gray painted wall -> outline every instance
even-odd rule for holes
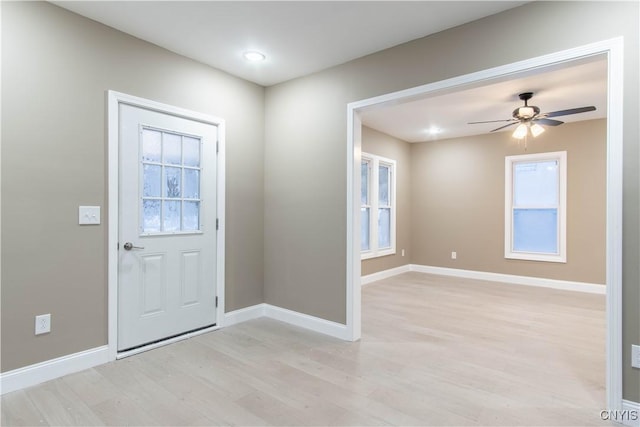
[[[624,161],[624,268],[623,287],[624,395],[626,399],[640,401],[640,371],[630,368],[630,345],[640,343],[640,322],[638,313],[640,268],[639,263],[639,161],[638,52],[638,2],[534,2],[518,8],[361,58],[321,72],[268,88],[266,94],[265,186],[265,302],[344,324],[346,316],[345,278],[346,274],[346,105],[350,102],[453,77],[620,36],[625,36]],[[517,36],[530,27],[535,23],[535,43],[524,42]]]
[[[414,220],[411,227],[411,262],[415,264],[600,284],[605,284],[606,277],[606,121],[602,119],[570,123],[549,130],[537,138],[529,140],[527,151],[507,132],[411,144],[411,216]],[[504,258],[504,211],[505,183],[504,160],[506,156],[547,152],[567,151],[567,263],[542,262],[508,259]],[[451,251],[457,251],[457,260],[451,260]]]
[[[2,2],[2,371],[8,370],[107,344],[107,274],[106,270],[107,184],[105,91],[110,89],[221,117],[226,120],[227,171],[226,286],[227,311],[263,302],[263,178],[264,92],[263,88],[197,63],[47,3]],[[103,216],[101,226],[77,226],[78,205],[101,205]],[[34,337],[34,315],[52,313],[52,333]]]
[[[600,284],[606,282],[606,120],[600,119],[566,124],[529,141],[527,150],[507,132],[411,144],[367,127],[362,128],[362,151],[381,155],[398,161],[398,219],[397,223],[398,249],[395,255],[362,260],[362,276],[408,264],[414,264]],[[504,157],[508,156],[567,150],[568,161],[567,236],[568,258],[566,264],[504,259]],[[403,258],[400,251],[402,247],[410,249]],[[451,251],[457,251],[457,260],[451,260]]]
[[[106,343],[106,217],[102,226],[88,228],[75,225],[78,204],[100,204],[106,212],[106,181],[105,90],[112,89],[219,116],[227,119],[227,310],[265,302],[338,322],[345,321],[346,231],[346,103],[619,36],[625,36],[624,163],[624,398],[640,402],[640,373],[630,368],[630,343],[640,343],[639,290],[639,206],[638,2],[537,2],[393,48],[293,81],[264,90],[46,3],[2,3],[2,372]],[[53,332],[45,336],[33,337],[33,316],[47,312],[53,313]],[[524,43],[516,36],[535,22],[536,43]]]

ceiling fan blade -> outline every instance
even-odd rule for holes
[[[477,124],[490,123],[503,122],[507,122],[516,121],[513,119],[503,119],[505,120],[500,120],[484,121],[468,122],[468,124]]]
[[[564,122],[558,120],[554,120],[545,118],[540,118],[538,119],[534,119],[535,122],[541,124],[549,126],[557,126],[563,124]]]
[[[586,106],[588,107],[583,107],[564,110],[541,114],[541,116],[546,117],[554,117],[574,114],[587,112],[596,110],[596,107],[592,106]]]
[[[510,123],[504,126],[499,127],[490,131],[490,132],[494,132],[505,128],[516,124],[521,122],[517,121],[514,121],[513,123]]]

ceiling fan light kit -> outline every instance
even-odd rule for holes
[[[539,107],[535,106],[529,106],[528,102],[533,96],[533,92],[525,92],[519,94],[519,98],[524,102],[524,106],[517,108],[513,111],[511,119],[474,122],[467,123],[472,124],[504,122],[509,122],[509,123],[492,130],[490,132],[498,131],[517,124],[518,125],[512,135],[515,139],[525,139],[525,149],[526,147],[526,137],[530,132],[533,137],[537,137],[546,130],[542,125],[551,126],[558,126],[565,122],[550,119],[549,117],[554,117],[582,113],[597,110],[594,106],[581,107],[547,113],[541,113]]]
[[[542,126],[536,123],[535,122],[532,126],[531,124],[530,130],[533,136],[536,137],[543,133],[545,130]]]
[[[515,129],[515,130],[512,135],[514,138],[519,139],[525,138],[528,132],[528,128],[526,124],[522,123]]]
[[[536,123],[526,122],[528,123],[521,123],[515,130],[512,135],[515,139],[522,139],[526,137],[529,132],[531,133],[533,137],[537,137],[546,130],[540,125]]]
[[[515,109],[512,116],[518,119],[522,118],[523,119],[529,119],[533,117],[537,114],[539,114],[539,108],[535,107],[528,106],[522,107]]]

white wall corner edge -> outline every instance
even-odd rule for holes
[[[0,394],[5,394],[32,386],[106,363],[110,361],[109,348],[105,345],[38,363],[13,370],[0,374]]]

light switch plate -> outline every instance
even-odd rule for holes
[[[96,225],[100,224],[100,206],[79,206],[79,225]]]

